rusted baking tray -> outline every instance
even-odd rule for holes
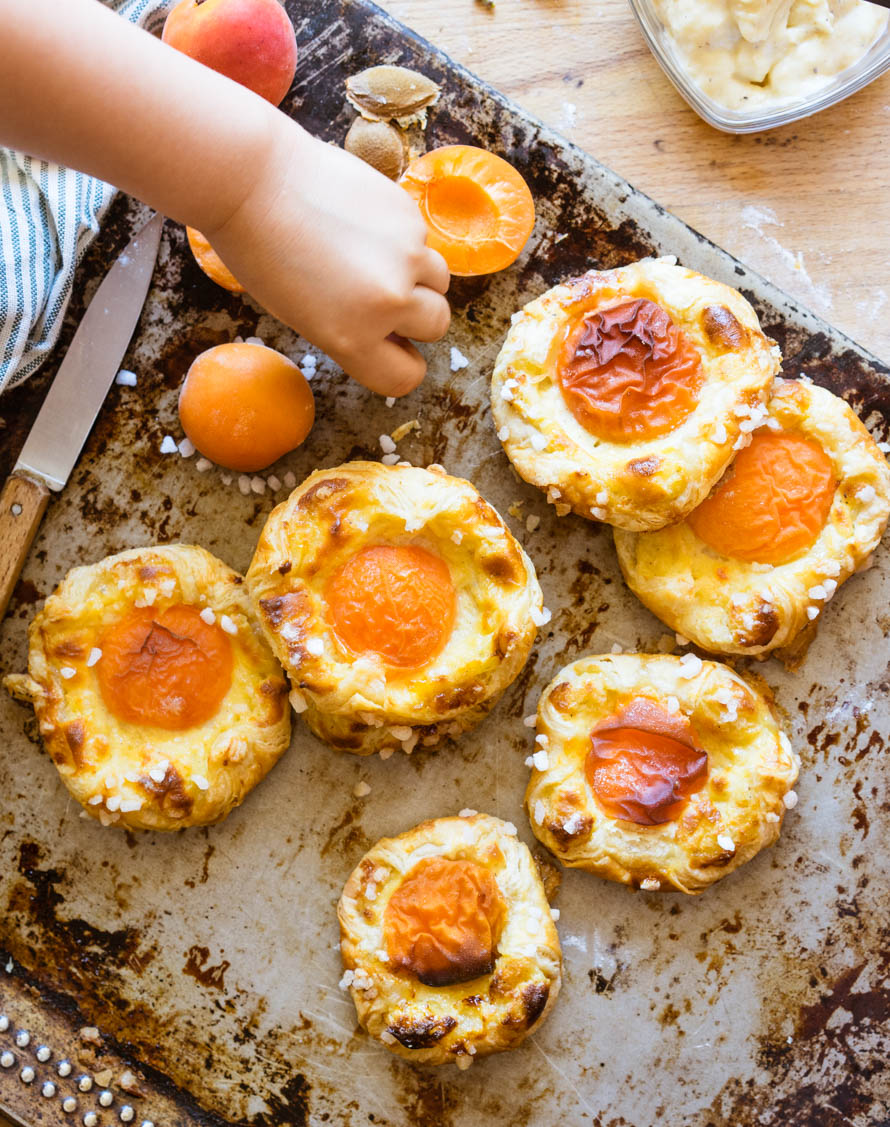
[[[488,375],[513,310],[563,276],[660,252],[744,290],[785,355],[788,374],[804,374],[846,396],[881,440],[890,422],[890,371],[884,366],[368,3],[288,4],[303,49],[296,84],[285,108],[312,130],[340,143],[352,116],[341,97],[345,76],[375,62],[407,62],[443,83],[443,101],[431,112],[427,144],[470,141],[504,152],[530,182],[539,210],[535,236],[517,265],[500,276],[453,283],[454,325],[448,342],[429,348],[430,375],[422,389],[390,410],[322,360],[315,383],[318,421],[308,444],[275,469],[279,477],[378,453],[377,436],[414,417],[421,426],[399,448],[415,464],[437,462],[470,479],[506,516],[535,561],[553,617],[523,674],[479,731],[437,751],[366,762],[331,752],[297,723],[292,749],[255,793],[219,827],[174,835],[121,833],[82,819],[41,748],[30,710],[0,697],[0,1015],[0,1051],[14,1054],[14,1065],[0,1069],[0,1105],[26,1124],[291,1124],[551,1127],[555,1124],[862,1127],[889,1123],[890,800],[886,759],[889,611],[886,550],[831,603],[802,667],[792,675],[773,660],[756,667],[774,691],[803,759],[799,807],[788,816],[780,843],[700,897],[634,892],[574,870],[565,873],[557,901],[567,974],[559,1003],[541,1031],[514,1053],[486,1058],[467,1071],[419,1069],[392,1057],[357,1030],[351,1000],[340,990],[335,901],[352,866],[376,838],[469,805],[512,820],[532,844],[522,805],[529,735],[521,720],[561,663],[615,644],[650,652],[673,642],[620,581],[609,531],[573,517],[557,519],[538,492],[517,481],[499,447],[487,406]],[[146,310],[126,363],[140,378],[136,389],[114,386],[68,488],[52,502],[0,636],[1,669],[25,667],[27,621],[68,568],[132,546],[174,540],[200,543],[243,571],[275,497],[244,494],[189,460],[158,454],[162,435],[177,432],[175,395],[190,358],[210,344],[253,334],[296,356],[305,345],[258,309],[207,282],[190,259],[181,229],[169,224]],[[143,213],[123,200],[80,274],[65,340],[104,270]],[[51,372],[0,402],[3,473],[9,471]],[[464,371],[450,371],[451,343],[471,360]],[[367,799],[351,796],[359,778],[371,784]],[[531,513],[542,519],[534,534],[524,528]]]

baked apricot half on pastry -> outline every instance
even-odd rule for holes
[[[641,535],[615,529],[617,555],[627,583],[644,604],[670,627],[710,652],[754,655],[789,646],[806,627],[815,628],[824,607],[847,577],[864,565],[880,541],[890,514],[890,468],[876,444],[848,404],[827,390],[803,381],[778,380],[765,425],[758,428],[710,495],[681,524]]]
[[[623,654],[586,657],[565,667],[544,691],[538,707],[536,747],[525,801],[534,833],[564,864],[646,890],[673,889],[695,894],[734,870],[777,839],[785,810],[797,802],[792,788],[800,765],[767,700],[728,667],[695,657]]]
[[[517,839],[515,826],[484,814],[468,812],[461,816],[428,821],[395,838],[381,839],[364,857],[348,879],[338,906],[344,974],[340,986],[350,989],[362,1027],[396,1054],[417,1063],[470,1065],[474,1057],[515,1048],[543,1021],[557,997],[561,980],[561,951],[545,890],[528,848]]]
[[[250,594],[271,645],[292,679],[294,710],[302,712],[312,731],[337,749],[364,755],[433,744],[476,725],[524,666],[538,625],[544,621],[541,592],[532,564],[501,519],[468,482],[434,469],[355,462],[313,473],[268,519],[246,578]]]
[[[428,227],[427,244],[444,256],[451,274],[468,276],[492,273],[506,268],[519,256],[534,228],[535,212],[532,195],[521,175],[506,161],[485,149],[464,145],[451,145],[432,150],[411,161],[399,182],[416,202]]]
[[[45,744],[66,786],[90,816],[102,822],[140,829],[170,830],[220,821],[263,778],[289,744],[290,724],[285,678],[258,626],[239,575],[200,547],[174,545],[130,550],[70,572],[31,623],[28,675],[6,677],[5,686],[16,696],[33,704]]]
[[[780,365],[779,349],[762,333],[755,312],[741,294],[727,286],[677,265],[673,258],[647,259],[611,271],[592,271],[552,288],[513,316],[511,327],[496,362],[491,385],[493,417],[505,452],[521,476],[544,491],[559,514],[574,513],[630,530],[655,529],[677,521],[704,499],[762,413],[767,388]]]

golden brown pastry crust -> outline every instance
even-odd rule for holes
[[[560,515],[570,511],[629,530],[657,529],[681,519],[704,499],[731,459],[747,416],[761,411],[771,379],[779,370],[781,357],[777,346],[762,333],[755,311],[737,290],[677,265],[674,258],[646,259],[611,271],[592,271],[550,289],[516,313],[494,369],[491,391],[494,421],[508,458],[525,480],[545,491]],[[696,408],[678,427],[660,437],[633,443],[615,443],[593,437],[574,417],[564,401],[554,368],[575,307],[599,293],[605,306],[630,298],[648,298],[664,308],[699,350],[705,379]]]
[[[537,728],[548,765],[533,770],[526,794],[526,804],[534,834],[567,866],[582,868],[612,880],[650,890],[674,888],[694,895],[729,873],[777,839],[786,807],[784,800],[798,776],[799,762],[764,697],[726,666],[687,655],[682,659],[673,656],[623,654],[588,656],[565,667],[546,688],[538,705]],[[702,790],[691,796],[678,820],[648,827],[615,818],[603,811],[586,780],[585,763],[594,726],[621,710],[634,696],[649,696],[687,716],[709,757],[708,778]]]
[[[890,468],[875,442],[848,404],[825,389],[803,381],[777,380],[769,406],[770,429],[792,431],[817,442],[831,459],[838,485],[824,529],[810,548],[782,565],[760,564],[726,557],[702,543],[686,521],[656,532],[637,534],[616,529],[614,535],[619,562],[627,584],[642,602],[671,628],[712,653],[759,655],[790,644],[808,626],[815,628],[821,610],[844,581],[865,563],[882,538],[890,512]]]
[[[447,475],[444,471],[357,461],[314,473],[269,515],[246,578],[250,594],[271,644],[293,682],[292,702],[316,735],[338,749],[362,755],[400,747],[410,752],[419,741],[427,747],[478,724],[523,667],[536,634],[535,617],[541,622],[542,594],[531,562],[495,510],[465,480]],[[328,623],[323,591],[330,575],[359,549],[375,544],[420,544],[447,563],[458,600],[454,627],[441,653],[418,673],[391,675],[377,655],[354,656],[345,649]]]
[[[464,815],[427,821],[394,838],[383,838],[366,854],[347,881],[338,908],[345,975],[340,985],[351,990],[360,1025],[393,1052],[416,1063],[440,1064],[452,1061],[465,1068],[474,1057],[515,1048],[542,1023],[555,1001],[561,984],[561,949],[544,888],[529,850],[517,839],[515,827],[489,815],[468,812]],[[389,969],[383,927],[386,904],[406,874],[422,859],[433,856],[471,860],[485,867],[495,878],[506,907],[506,917],[498,944],[498,955],[493,971],[474,980],[444,987],[426,986],[410,974]]]
[[[171,830],[217,822],[226,816],[267,773],[290,743],[290,715],[286,704],[287,684],[252,612],[241,576],[200,547],[177,544],[130,550],[70,571],[30,624],[29,674],[5,677],[5,686],[16,696],[33,704],[44,743],[67,788],[93,819],[133,829]],[[105,629],[140,604],[162,609],[180,603],[211,608],[218,620],[227,615],[235,634],[230,634],[234,661],[231,685],[214,717],[201,725],[176,732],[118,720],[104,704],[91,655]]]

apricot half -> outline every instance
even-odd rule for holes
[[[216,346],[200,354],[188,370],[179,398],[179,415],[185,433],[200,453],[221,466],[242,472],[254,472],[264,468],[302,443],[311,429],[315,412],[312,392],[300,370],[289,358],[263,345],[244,343],[231,343]]]
[[[297,59],[297,47],[294,28],[283,6],[276,0],[180,0],[167,16],[162,35],[163,41],[212,69],[249,88],[275,105],[280,104],[293,82]]]
[[[244,288],[225,265],[204,235],[192,227],[186,227],[186,231],[189,245],[199,267],[208,277],[219,285],[233,293],[240,294],[246,292]]]
[[[520,174],[508,162],[488,151],[474,146],[454,145],[434,149],[412,161],[399,181],[417,203],[428,226],[427,244],[443,255],[452,274],[467,276],[492,273],[506,268],[518,257],[531,234],[535,219],[534,203],[530,190]]]

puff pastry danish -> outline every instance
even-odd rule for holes
[[[515,315],[494,369],[491,392],[494,419],[505,453],[523,478],[546,492],[559,513],[573,512],[629,530],[656,529],[679,520],[703,499],[731,459],[746,425],[761,414],[767,387],[780,366],[779,348],[762,333],[755,311],[739,292],[663,258],[643,260],[611,271],[592,271],[552,288]]]
[[[797,803],[792,787],[798,775],[798,760],[763,696],[727,667],[689,654],[684,657],[624,654],[586,657],[564,667],[543,693],[538,708],[536,745],[526,803],[534,834],[567,866],[583,868],[606,878],[648,890],[673,889],[695,894],[734,870],[777,839],[785,810]]]
[[[44,743],[67,788],[92,818],[136,829],[172,830],[220,821],[261,780],[288,746],[290,734],[287,684],[251,610],[241,577],[202,548],[182,544],[130,550],[70,571],[30,624],[29,674],[5,678],[5,685],[15,696],[33,703]]]
[[[361,1026],[397,1055],[419,1063],[471,1065],[473,1057],[514,1048],[541,1024],[554,1003],[561,984],[561,950],[544,888],[528,848],[517,839],[515,826],[488,815],[470,812],[426,822],[394,838],[382,839],[364,857],[348,879],[338,906],[344,974],[341,986],[350,988]]]
[[[825,389],[802,381],[780,380],[770,401],[767,425],[754,432],[750,446],[741,452],[711,496],[682,523],[646,535],[614,530],[618,558],[627,583],[646,606],[673,629],[713,653],[758,655],[788,645],[808,626],[815,628],[823,608],[846,579],[865,563],[881,539],[890,513],[890,467],[864,426],[844,401]]]
[[[314,473],[268,518],[247,576],[250,593],[271,644],[293,682],[292,702],[316,735],[338,749],[364,755],[432,744],[476,725],[523,667],[539,625],[544,621],[541,591],[531,562],[494,509],[484,501],[469,482],[447,475],[444,470],[354,462]]]

